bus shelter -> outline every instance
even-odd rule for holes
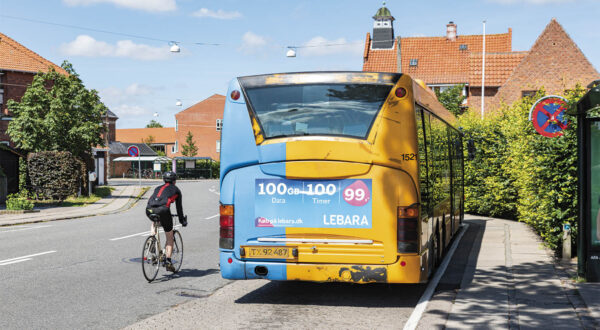
[[[600,282],[600,80],[596,80],[589,85],[590,90],[578,101],[576,112],[577,119],[578,157],[578,197],[579,213],[578,258],[578,273],[580,277],[584,277],[589,282]]]
[[[116,158],[111,162],[129,162],[130,164],[129,168],[130,168],[129,174],[123,173],[124,177],[125,175],[135,177],[139,177],[139,170],[143,171],[142,172],[142,177],[147,178],[152,178],[157,176],[161,171],[161,165],[171,162],[171,158],[163,156],[148,156],[132,157],[126,156],[128,157],[120,157]]]
[[[212,178],[214,173],[218,171],[214,169],[216,164],[211,157],[174,157],[172,167],[177,174],[178,178],[193,179],[201,179]]]

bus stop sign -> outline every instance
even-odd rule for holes
[[[138,157],[139,155],[139,150],[137,146],[131,145],[133,146],[128,147],[127,151],[130,156],[133,157]]]
[[[557,137],[563,135],[563,130],[567,128],[568,122],[565,116],[565,112],[567,109],[567,100],[560,96],[547,96],[538,100],[531,108],[529,116],[529,120],[532,121],[534,127],[537,132],[543,136],[548,137]]]

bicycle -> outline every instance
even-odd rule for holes
[[[160,224],[160,216],[156,214],[151,214],[150,217],[154,224],[154,231],[145,239],[142,255],[142,268],[144,276],[149,283],[155,279],[158,273],[160,266],[165,264],[166,258],[166,251],[161,245],[159,232]],[[171,257],[172,263],[175,268],[174,273],[177,273],[181,268],[183,257],[183,243],[181,235],[179,231],[173,228],[173,233],[174,239],[172,255]]]

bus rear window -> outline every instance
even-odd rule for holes
[[[393,86],[389,85],[359,84],[317,84],[313,85],[291,85],[250,88],[246,89],[247,97],[250,105],[262,127],[266,138],[312,135],[330,135],[366,138],[370,128],[378,112]]]

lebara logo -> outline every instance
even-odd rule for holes
[[[370,195],[370,191],[367,185],[361,180],[358,180],[353,183],[344,189],[343,193],[343,197],[346,202],[353,206],[362,206],[366,205],[369,201],[371,196]]]
[[[273,224],[267,219],[263,217],[257,217],[255,220],[255,227],[273,227]]]

